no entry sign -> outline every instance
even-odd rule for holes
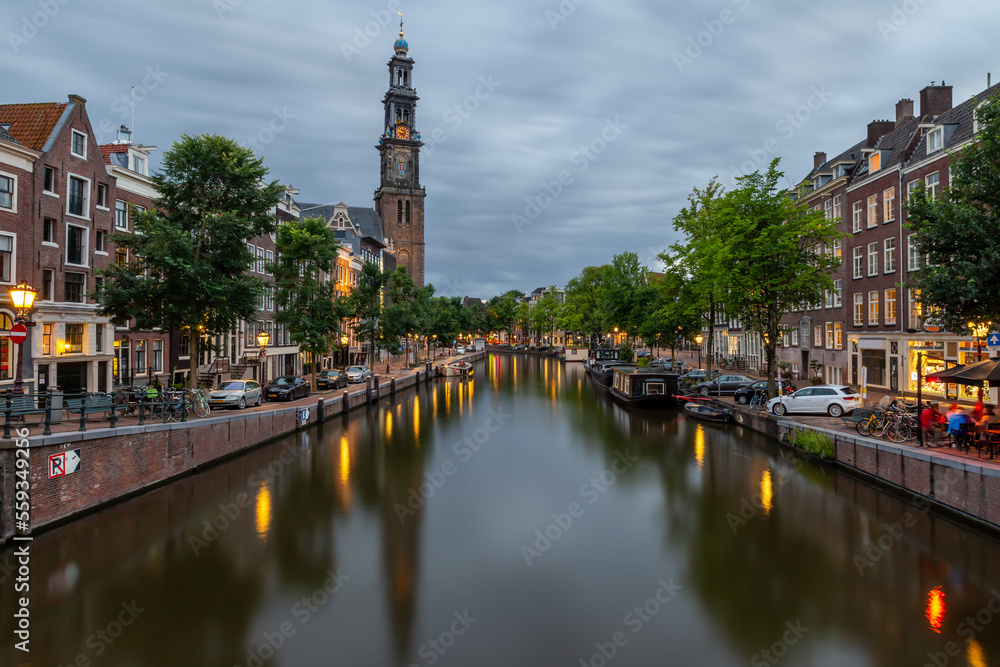
[[[18,344],[23,343],[27,337],[27,329],[25,325],[21,323],[15,323],[10,330],[10,339],[13,343]]]

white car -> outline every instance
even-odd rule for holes
[[[782,396],[770,399],[766,405],[766,410],[780,416],[789,413],[826,413],[833,417],[839,417],[846,413],[850,413],[857,407],[861,407],[861,396],[849,387],[838,385],[821,385],[806,387],[786,396]]]
[[[465,347],[460,345],[456,347],[456,354],[459,355],[463,355],[467,352],[466,351]]]

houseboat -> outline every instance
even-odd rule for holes
[[[598,362],[611,361],[615,361],[620,359],[618,348],[595,348],[589,352],[589,357],[585,363],[585,368],[590,371]]]
[[[639,407],[665,407],[675,405],[675,394],[677,394],[678,374],[654,370],[647,367],[642,368],[630,365],[611,366],[612,376],[612,384],[610,390],[612,396],[631,405]]]
[[[599,386],[604,389],[610,389],[612,382],[612,372],[615,367],[622,366],[634,367],[630,364],[626,364],[618,359],[596,362],[588,368],[592,380]]]
[[[585,346],[577,346],[567,345],[559,357],[566,362],[588,362],[589,358],[589,348]]]

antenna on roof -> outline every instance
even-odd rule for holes
[[[134,92],[135,94],[135,89],[134,84],[131,88],[131,129],[133,137],[134,135],[134,131],[135,125],[134,121],[135,99]]]

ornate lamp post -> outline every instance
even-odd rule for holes
[[[968,326],[976,341],[977,347],[977,361],[982,361],[981,345],[982,339],[986,337],[992,327],[992,323],[990,322],[978,324],[969,321]]]
[[[23,281],[9,290],[13,305],[16,310],[15,325],[11,331],[11,338],[18,343],[18,354],[13,391],[14,395],[23,395],[22,369],[23,365],[23,344],[27,337],[27,331],[25,327],[34,325],[27,320],[27,313],[32,307],[38,291],[33,288]]]
[[[270,337],[266,330],[263,330],[258,333],[256,338],[258,343],[261,347],[260,355],[261,379],[262,386],[266,384],[266,350]]]
[[[340,340],[342,347],[344,356],[343,365],[346,366],[347,364],[347,360],[348,354],[347,350],[348,346],[349,338],[346,334],[341,336]]]
[[[695,338],[695,341],[698,347],[698,368],[701,369],[701,362],[702,344],[704,339],[702,335],[698,334]]]

